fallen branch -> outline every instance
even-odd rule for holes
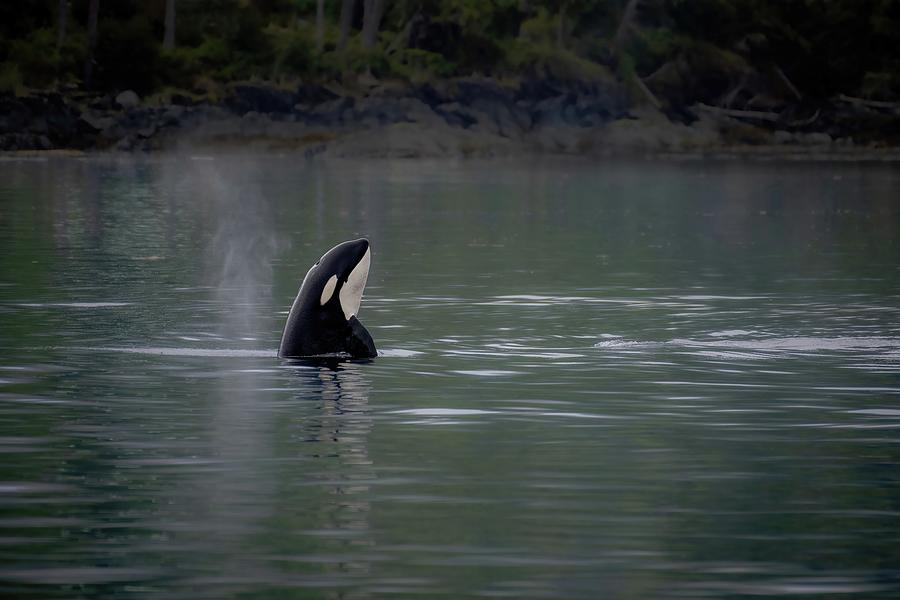
[[[708,113],[738,118],[752,119],[776,122],[780,120],[781,116],[779,113],[759,111],[731,109],[727,108],[722,108],[710,106],[702,103],[697,103],[696,108]]]
[[[650,90],[639,76],[636,73],[634,76],[634,81],[637,86],[641,91],[647,98],[656,109],[659,110],[662,108],[662,104]]]
[[[791,122],[787,127],[794,128],[801,128],[810,125],[817,120],[820,115],[820,109],[817,109],[813,115],[807,119]]]
[[[838,100],[848,103],[852,105],[867,108],[872,108],[882,110],[890,110],[897,111],[900,107],[900,103],[892,102],[868,100],[860,98],[852,97],[840,93]]]
[[[744,73],[741,78],[738,84],[730,91],[726,95],[723,102],[722,102],[726,108],[730,108],[734,101],[744,88],[748,80],[748,76],[747,73]]]
[[[776,74],[778,75],[781,80],[793,94],[797,100],[802,100],[802,97],[799,91],[789,79],[780,67],[776,65],[774,69]]]

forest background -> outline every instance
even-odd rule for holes
[[[0,95],[19,97],[50,90],[86,106],[103,95],[132,90],[148,105],[218,103],[232,95],[235,84],[248,83],[296,93],[298,86],[321,85],[337,96],[364,94],[385,82],[410,89],[474,77],[541,99],[541,86],[566,91],[602,90],[625,109],[609,108],[609,118],[621,117],[630,107],[649,106],[677,122],[689,123],[697,116],[693,106],[762,126],[787,128],[805,123],[822,130],[836,121],[818,117],[836,106],[877,116],[858,136],[895,138],[900,94],[900,3],[895,0],[316,0],[31,0],[0,4]]]

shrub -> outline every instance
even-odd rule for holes
[[[507,59],[511,68],[518,72],[540,77],[549,77],[562,81],[596,83],[601,82],[611,82],[614,78],[606,67],[580,57],[569,51],[549,44],[537,44],[518,41],[512,45],[507,54]]]
[[[390,57],[390,69],[394,74],[410,81],[421,82],[432,80],[436,78],[450,76],[455,70],[456,66],[440,54],[420,49],[408,48],[396,53]]]
[[[282,75],[306,76],[315,72],[317,64],[312,41],[313,35],[308,27],[297,27],[281,28],[269,27],[268,34],[273,48],[274,56],[273,76],[277,78]]]
[[[12,62],[8,61],[0,64],[0,94],[18,94],[22,92],[23,84],[18,65]]]

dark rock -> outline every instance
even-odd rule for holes
[[[49,112],[36,114],[28,124],[27,129],[28,132],[38,134],[47,134],[48,130],[47,115],[53,114]]]
[[[161,116],[161,125],[169,127],[174,127],[179,125],[182,117],[185,113],[185,108],[180,105],[174,105],[167,108]]]
[[[127,152],[137,149],[137,145],[138,141],[136,136],[126,136],[122,138],[115,144],[114,149],[118,151]]]
[[[820,132],[814,132],[799,135],[798,140],[801,144],[811,146],[826,146],[832,144],[832,138],[828,133]]]
[[[574,120],[574,106],[572,106],[570,111],[566,112],[566,108],[574,104],[574,96],[571,94],[563,94],[558,96],[546,98],[534,104],[532,108],[532,116],[533,122],[537,125],[545,126],[570,122]]]
[[[143,129],[147,127],[155,125],[158,113],[157,109],[143,108],[129,110],[118,119],[118,124],[128,130],[134,130]]]
[[[407,114],[402,102],[398,100],[375,97],[368,97],[355,102],[353,109],[354,119],[361,121],[374,122],[381,124],[395,123],[408,121]]]
[[[47,150],[52,148],[52,144],[47,136],[30,133],[8,133],[4,134],[0,134],[0,150],[6,151],[29,150]]]
[[[80,120],[95,131],[103,131],[115,125],[116,119],[112,116],[88,110],[82,113],[80,116]]]
[[[446,86],[438,86],[427,83],[418,87],[413,90],[413,96],[428,105],[432,107],[454,101],[453,94],[447,93]]]
[[[355,99],[351,97],[341,97],[330,101],[322,103],[315,107],[308,115],[310,121],[321,124],[330,125],[334,125],[342,123],[344,119],[344,113],[353,109],[355,103]]]
[[[605,94],[601,93],[594,95],[583,95],[578,97],[575,102],[574,109],[577,121],[582,126],[597,126],[605,123],[624,113],[625,112],[617,107],[614,100]]]
[[[354,102],[351,115],[344,113],[344,120],[358,123],[362,122],[370,126],[374,124],[382,125],[406,122],[419,122],[426,123],[434,121],[441,121],[441,117],[429,106],[414,97],[391,98],[387,97],[370,97]]]
[[[170,96],[169,102],[172,106],[185,107],[193,106],[195,103],[193,99],[189,96],[183,94],[175,93]]]
[[[9,97],[5,98],[0,98],[0,132],[5,133],[13,133],[24,130],[31,119],[31,112],[25,104],[14,98]]]
[[[32,114],[28,107],[22,102],[12,97],[0,98],[0,132],[5,133],[13,133],[23,131],[31,120]]]
[[[562,95],[567,91],[566,86],[562,85],[557,81],[551,78],[545,77],[530,77],[522,81],[515,93],[515,99],[530,102],[537,102]]]
[[[309,84],[300,84],[294,96],[294,103],[310,105],[317,105],[338,98],[338,95],[324,87],[319,85]]]
[[[156,134],[158,130],[156,124],[152,124],[140,129],[137,132],[138,137],[146,139],[151,137]]]
[[[514,99],[514,95],[512,91],[491,79],[472,78],[470,79],[463,79],[456,82],[456,100],[464,105],[471,105],[477,102],[485,103],[504,104],[511,104]]]
[[[225,99],[224,104],[236,114],[241,115],[251,111],[262,113],[290,113],[296,103],[294,93],[262,85],[240,84],[233,87],[229,96]]]
[[[114,98],[110,95],[104,95],[106,96],[101,96],[94,99],[88,103],[89,108],[100,111],[107,110],[112,110],[116,108]]]
[[[794,143],[796,140],[795,136],[791,133],[787,131],[783,130],[776,130],[773,134],[772,139],[773,143],[781,145]]]
[[[434,111],[446,121],[446,123],[452,127],[467,128],[478,122],[477,116],[457,102],[439,104],[434,107]]]

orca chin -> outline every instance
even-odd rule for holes
[[[280,358],[295,358],[325,356],[349,356],[355,358],[371,358],[378,355],[372,337],[359,320],[358,315],[371,261],[371,247],[366,238],[340,243],[324,254],[310,269],[304,278],[290,311],[283,333],[278,354]]]

